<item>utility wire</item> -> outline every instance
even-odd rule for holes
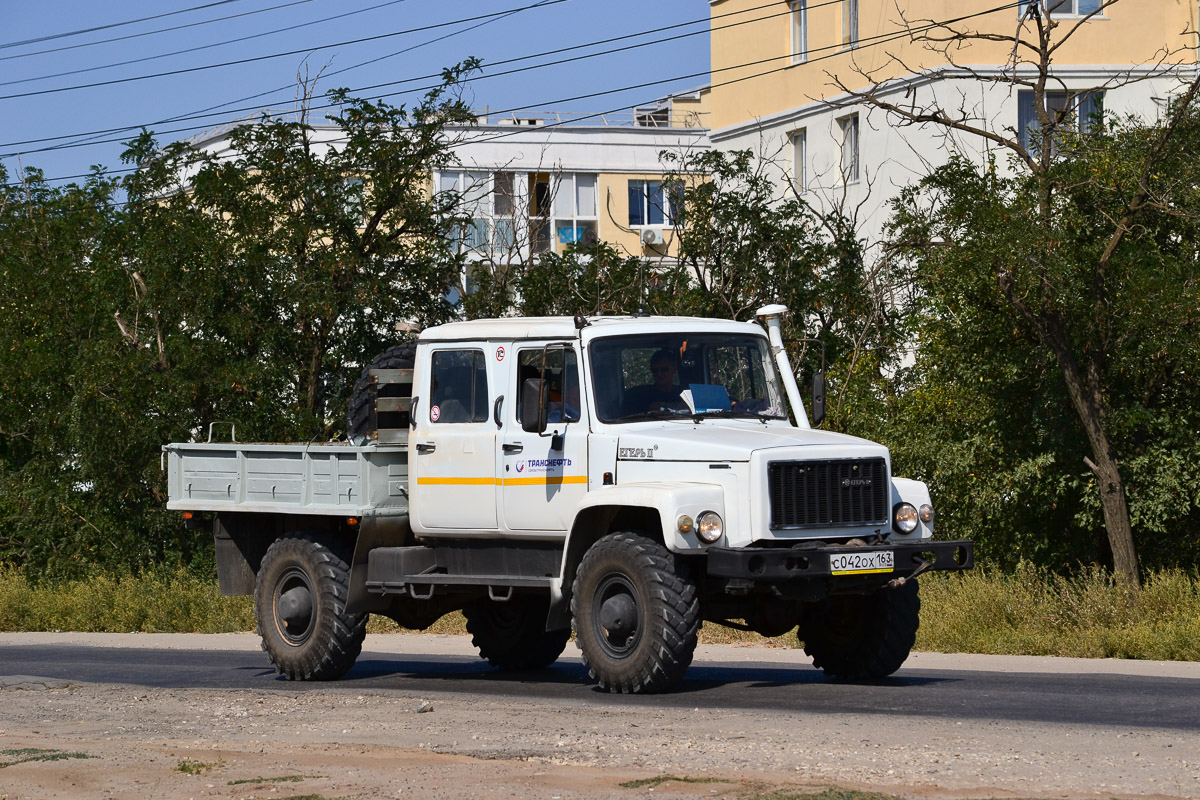
[[[40,55],[86,48],[97,45],[138,38],[195,27],[238,18],[255,15],[288,7],[313,2],[313,0],[294,0],[275,6],[178,25],[131,34],[52,48],[4,56],[0,56],[0,61],[19,59]]]
[[[710,84],[710,88],[717,88],[776,73],[793,67],[791,53],[729,66],[706,72],[693,73],[606,90],[504,109],[491,112],[497,115],[508,114],[540,107],[625,92],[720,72],[742,69],[785,58],[790,59],[788,64],[721,82]],[[807,49],[809,53],[832,51],[806,60],[805,64],[815,63],[871,47],[883,45],[944,26],[1018,7],[1028,0],[1016,0],[985,10],[941,21],[933,21],[925,25],[859,39],[855,50],[849,51],[840,43],[824,47]],[[561,122],[549,123],[532,128],[515,128],[511,131],[470,139],[471,144],[494,141],[516,135],[558,127],[619,112],[630,106],[625,104],[612,109],[593,113]],[[85,173],[78,175],[47,179],[46,182],[90,177],[95,173]],[[137,172],[137,167],[105,172],[106,176]],[[326,145],[344,143],[346,138],[333,138],[320,142]],[[237,159],[239,154],[233,153],[227,156],[218,156],[216,160],[225,161]],[[19,181],[6,186],[18,186]]]
[[[558,4],[569,0],[546,0],[542,2],[513,9],[468,17],[454,21],[432,24],[419,27],[310,47],[198,66],[122,78],[26,92],[0,95],[0,100],[6,100],[66,92],[134,82],[163,77],[186,74],[286,57],[339,47],[386,39],[418,32],[442,28],[457,24],[500,16],[531,8]],[[224,0],[224,2],[233,2],[236,0]]]
[[[88,72],[93,72],[166,58],[252,40],[329,22],[404,2],[408,0],[389,0],[379,4],[323,18],[263,32],[164,53],[96,66],[92,66],[50,74],[1,82],[0,86],[15,85]],[[311,2],[311,0],[298,0],[302,2]]]
[[[295,87],[295,82],[286,85],[183,114],[177,115],[146,124],[57,137],[41,140],[31,140],[29,143],[67,138],[77,139],[77,141],[46,148],[42,151],[54,150],[86,145],[106,133],[136,130],[189,119],[199,119],[246,111],[258,110],[258,106],[254,106],[216,113],[218,109],[225,109],[230,105],[260,98]],[[388,54],[342,68],[323,75],[326,79],[374,63],[398,56],[463,34],[494,23],[520,12],[515,11],[479,22],[473,25],[414,44]],[[549,0],[542,0],[532,7],[535,9],[549,2]],[[203,127],[212,127],[210,123]],[[0,143],[0,147],[9,146]]]
[[[509,70],[498,73],[483,74],[470,80],[514,74],[523,71],[543,68],[665,43],[790,14],[790,9],[764,16],[665,38],[534,65],[518,70]],[[707,17],[650,29],[637,32],[502,60],[481,65],[483,70],[645,36],[710,21]],[[63,139],[139,130],[147,125],[134,125],[52,137],[0,143],[0,147],[7,147],[42,143]],[[399,80],[359,87],[347,91],[355,93],[439,78],[442,73],[436,72]],[[258,105],[212,114],[183,115],[172,118],[165,122],[182,122],[241,112],[252,112],[260,109]],[[87,143],[67,144],[31,150],[23,150],[21,154],[33,153],[117,142],[122,139],[106,139]],[[210,122],[202,125],[155,132],[159,135],[194,131],[212,127],[219,123]],[[766,8],[778,8],[778,2],[771,2],[757,7],[715,16],[714,19],[743,14]],[[844,0],[825,0],[809,8],[839,4]],[[313,106],[308,110],[321,110],[332,108],[332,104]],[[427,87],[408,90],[404,93],[420,91]],[[18,153],[6,153],[0,157],[11,157]]]
[[[125,21],[64,32],[19,41],[4,43],[0,43],[0,49],[7,49],[20,46],[65,38],[82,34],[111,29],[196,11],[242,1],[240,0],[217,0],[217,1],[165,13]]]

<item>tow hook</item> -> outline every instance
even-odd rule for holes
[[[886,585],[887,588],[892,589],[900,588],[909,580],[915,579],[919,575],[930,567],[934,562],[923,559],[915,571],[906,577],[903,576],[892,579]]]

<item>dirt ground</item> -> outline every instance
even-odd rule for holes
[[[0,798],[383,798],[546,798],[750,798],[777,792],[801,794],[835,786],[924,798],[1093,797],[1200,798],[1200,736],[1152,729],[1122,730],[1022,722],[885,716],[772,714],[728,708],[653,708],[612,705],[592,696],[585,705],[521,697],[482,697],[465,693],[427,697],[390,690],[359,693],[337,688],[301,691],[163,690],[4,675],[3,648],[11,644],[57,641],[135,647],[258,648],[253,636],[190,636],[3,634],[0,645]],[[977,669],[1054,672],[1079,668],[1069,660],[914,654],[911,663],[927,669]],[[371,636],[367,651],[471,654],[465,637]],[[803,658],[795,652],[715,645],[702,648],[697,658],[764,661]],[[1108,671],[1200,678],[1200,664],[1099,663]],[[644,783],[667,775],[689,779]]]

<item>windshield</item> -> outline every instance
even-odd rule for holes
[[[746,334],[682,334],[610,337],[594,341],[589,349],[598,418],[605,423],[680,416],[730,416],[760,418],[784,418],[783,406],[765,337]]]

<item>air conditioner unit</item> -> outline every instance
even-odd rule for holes
[[[645,228],[642,232],[640,237],[642,244],[648,246],[661,245],[665,243],[664,232],[662,228]]]

